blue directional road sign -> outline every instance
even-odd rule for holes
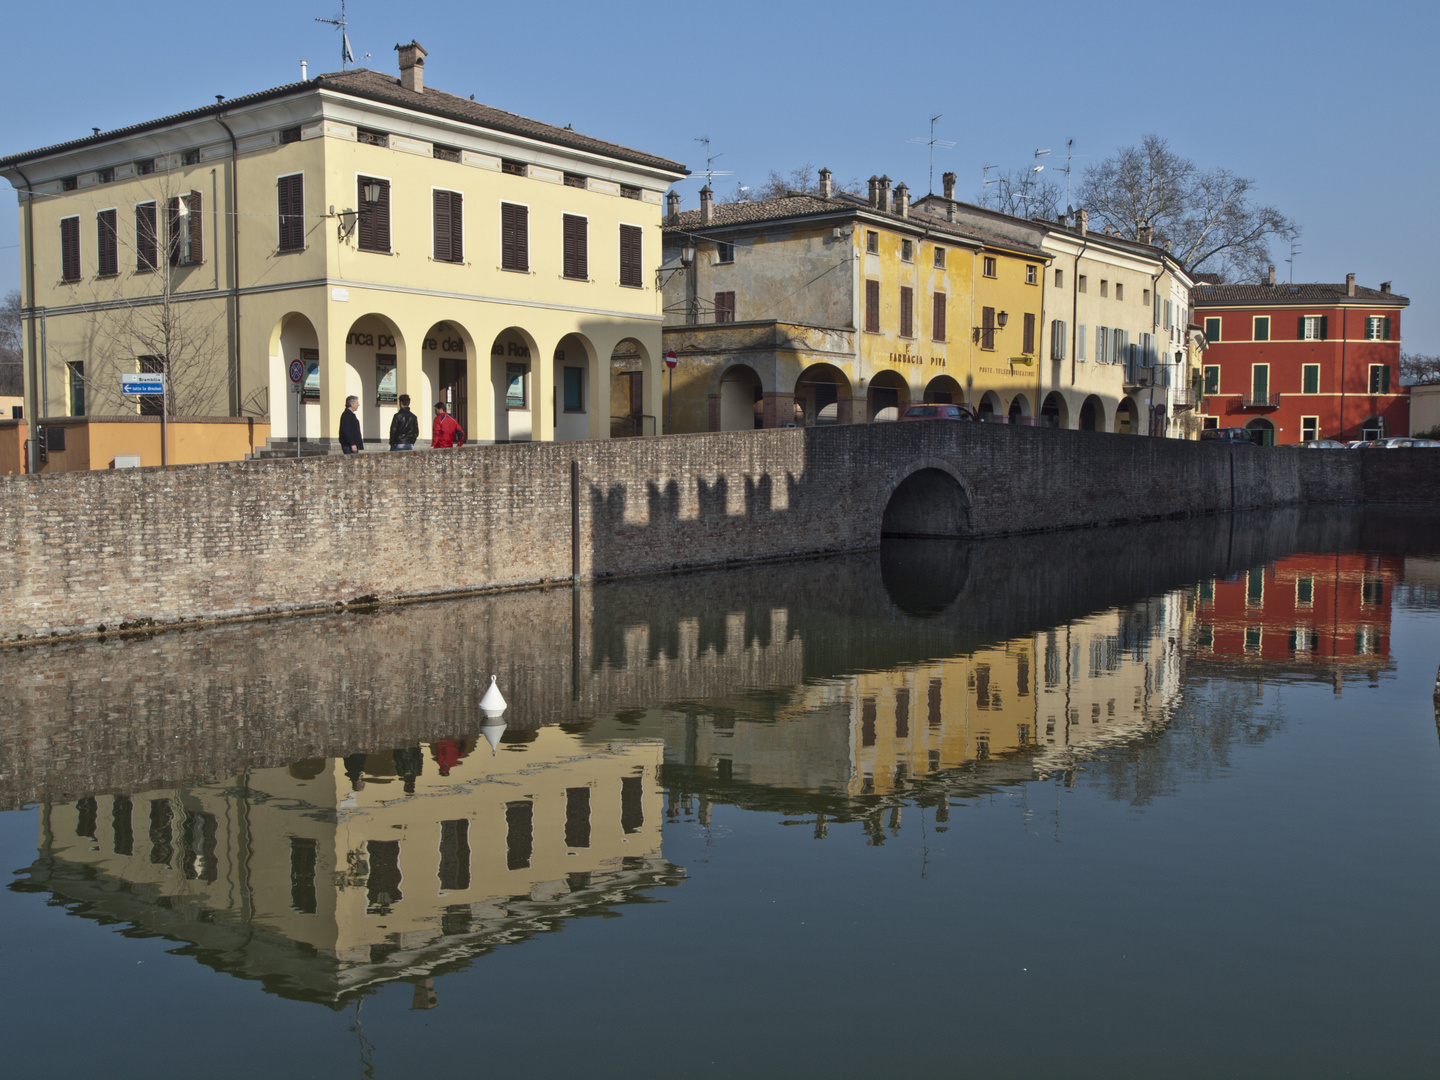
[[[156,395],[164,393],[164,375],[159,373],[144,373],[140,374],[122,374],[122,395]]]

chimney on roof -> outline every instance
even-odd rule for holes
[[[819,193],[822,198],[829,199],[833,197],[833,173],[827,168],[822,168],[819,172]]]
[[[713,220],[713,192],[707,183],[700,191],[700,197],[701,223],[709,225]]]
[[[1063,227],[1068,227],[1068,215],[1064,213],[1058,213],[1056,216],[1056,223]]]
[[[1076,222],[1079,233],[1083,236],[1087,234],[1088,230],[1088,210],[1082,208],[1076,211]]]
[[[1153,226],[1146,225],[1137,227],[1137,241],[1142,244],[1148,246],[1153,244]]]
[[[1268,267],[1266,277],[1264,284],[1273,287],[1276,283],[1276,275],[1275,277],[1276,267],[1271,263]]]
[[[423,70],[426,51],[414,39],[408,45],[396,44],[395,48],[399,55],[400,81],[403,88],[419,93],[423,93]]]
[[[957,220],[957,208],[954,201],[950,200],[947,204],[947,221],[954,222]]]
[[[678,193],[672,190],[666,195],[666,222],[671,225],[678,224],[679,219],[681,198]]]
[[[890,212],[893,208],[893,204],[890,177],[882,174],[878,182],[879,203],[878,208],[883,211]]]
[[[1380,283],[1379,291],[1383,294],[1390,294],[1391,290],[1392,282],[1388,281]]]
[[[910,208],[909,187],[902,182],[897,187],[895,191],[896,201],[896,211],[903,217],[908,217]]]
[[[1356,295],[1356,276],[1353,272],[1346,275],[1346,295],[1352,297]]]
[[[953,172],[946,172],[942,174],[943,196],[948,200],[953,200],[957,175]]]

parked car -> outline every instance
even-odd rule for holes
[[[1248,429],[1237,427],[1229,427],[1227,428],[1215,428],[1203,430],[1200,434],[1200,441],[1239,445],[1257,445]]]
[[[1346,449],[1346,443],[1337,440],[1323,439],[1317,439],[1299,443],[1300,448],[1321,449]]]
[[[1383,444],[1384,448],[1435,447],[1440,446],[1440,441],[1422,438],[1404,437],[1395,437],[1384,440]]]
[[[945,419],[970,421],[974,419],[968,404],[931,403],[908,406],[900,418],[900,420]]]
[[[1358,440],[1349,442],[1347,448],[1353,450],[1359,449],[1380,448],[1384,447],[1383,441],[1375,440]]]

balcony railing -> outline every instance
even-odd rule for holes
[[[1256,394],[1252,393],[1242,397],[1242,405],[1246,408],[1274,408],[1279,406],[1281,394],[1277,393]]]

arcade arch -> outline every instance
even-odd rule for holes
[[[1078,424],[1079,430],[1090,431],[1104,431],[1106,426],[1105,410],[1102,400],[1094,395],[1089,395],[1083,402],[1079,413]]]
[[[947,375],[941,375],[932,379],[927,385],[923,393],[923,403],[964,403],[964,392],[957,380]]]
[[[1122,434],[1140,434],[1139,427],[1138,410],[1134,400],[1127,396],[1120,403],[1117,409],[1114,424],[1114,432]]]
[[[553,354],[554,374],[554,441],[584,440],[596,436],[593,414],[599,366],[595,345],[583,334],[572,332],[562,337]]]
[[[730,367],[723,373],[719,382],[719,426],[717,430],[730,431],[752,430],[763,427],[763,387],[759,376],[750,366],[737,364]]]
[[[849,380],[837,367],[822,363],[807,367],[797,380],[795,388],[795,411],[797,422],[806,426],[851,423],[852,396]]]
[[[909,386],[904,377],[896,371],[885,370],[877,373],[870,381],[868,392],[868,418],[873,421],[888,421],[897,420],[909,403]]]
[[[308,317],[292,311],[281,317],[273,329],[270,350],[270,370],[268,382],[271,439],[289,439],[314,439],[321,436],[320,412],[319,335]],[[302,394],[297,398],[288,375],[289,364],[297,359],[302,365]]]
[[[494,398],[494,438],[497,443],[533,440],[539,414],[534,397],[533,363],[538,350],[535,339],[524,329],[512,326],[496,334],[490,348],[490,375]]]
[[[1017,424],[1032,416],[1030,403],[1028,397],[1022,393],[1017,395],[1012,399],[1008,412],[1008,421],[1012,424]]]
[[[346,335],[345,354],[345,396],[359,396],[360,406],[358,414],[362,433],[367,442],[383,441],[396,408],[396,389],[399,366],[404,363],[406,342],[397,325],[387,317],[376,313],[367,313],[355,319]]]
[[[977,411],[977,419],[986,422],[995,422],[996,417],[1002,414],[1002,401],[994,391],[987,391],[981,398]]]
[[[1057,391],[1052,391],[1046,397],[1042,404],[1040,416],[1040,426],[1051,428],[1066,428],[1070,426],[1069,421],[1068,406],[1063,395]]]
[[[1257,417],[1246,423],[1246,430],[1250,433],[1251,439],[1261,446],[1275,446],[1276,426],[1267,418]]]

